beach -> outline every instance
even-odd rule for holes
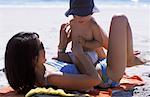
[[[57,48],[59,40],[59,32],[60,26],[61,24],[69,21],[69,18],[65,17],[64,13],[68,8],[68,6],[61,6],[57,5],[55,6],[0,6],[0,69],[4,68],[4,58],[5,48],[8,41],[13,35],[19,32],[25,31],[26,32],[36,32],[40,35],[40,39],[41,39],[45,47],[46,51],[46,55],[47,59],[49,59],[57,55]],[[108,35],[109,31],[109,27],[112,16],[116,14],[123,14],[127,16],[131,25],[132,30],[133,34],[134,50],[138,50],[142,53],[139,55],[147,59],[150,59],[150,6],[148,5],[134,5],[130,6],[126,5],[109,6],[105,5],[107,6],[97,6],[100,10],[100,12],[93,15],[98,23]],[[126,69],[127,74],[131,75],[135,75],[135,74],[139,76],[144,79],[145,85],[143,86],[138,86],[133,89],[133,91],[127,91],[127,92],[132,95],[126,97],[150,97],[150,63],[146,64],[129,68]],[[0,87],[7,85],[8,85],[6,78],[3,72],[0,71]],[[71,49],[67,48],[68,52]]]

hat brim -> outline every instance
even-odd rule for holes
[[[94,7],[92,12],[95,13],[96,13],[100,12],[98,8],[95,6]]]
[[[75,9],[71,9],[67,10],[65,14],[67,18],[69,15],[73,15],[84,16],[90,15],[90,14],[99,12],[99,10],[95,5],[94,8],[90,9],[92,8],[83,8],[77,9],[79,8]]]

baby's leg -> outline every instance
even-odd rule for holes
[[[126,17],[122,15],[123,16],[114,16],[112,19],[110,28],[109,39],[108,51],[107,62],[108,66],[107,64],[107,74],[110,79],[114,81],[119,82],[123,75],[124,74],[127,63],[127,33],[128,21]]]

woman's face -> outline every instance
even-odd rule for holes
[[[39,39],[38,43],[39,41],[39,53],[37,63],[39,65],[43,65],[43,62],[44,64],[46,60],[45,56],[45,52],[43,44]]]

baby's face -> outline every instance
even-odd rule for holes
[[[74,15],[74,20],[78,22],[79,23],[83,23],[87,22],[91,19],[91,15],[85,16],[80,16]]]

